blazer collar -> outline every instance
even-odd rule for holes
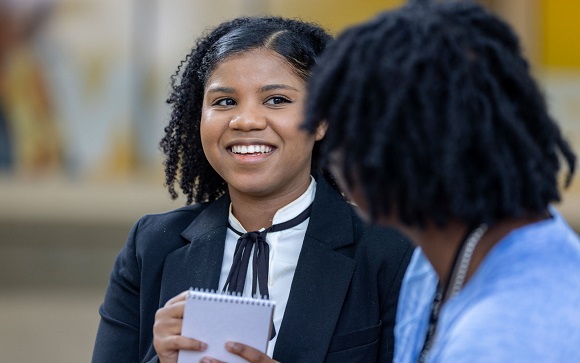
[[[283,362],[305,361],[312,362],[320,362],[324,361],[345,299],[356,264],[355,260],[336,250],[355,244],[351,209],[338,193],[319,177],[317,189],[310,220],[296,269],[289,298],[273,355],[274,359]]]
[[[214,202],[209,204],[181,234],[182,237],[188,242],[194,242],[198,241],[199,237],[211,232],[227,226],[230,202],[229,194],[226,194]]]
[[[314,202],[312,208],[310,221],[307,230],[306,235],[324,243],[334,250],[354,243],[354,235],[352,221],[352,210],[336,190],[331,187],[321,176],[317,183],[317,188]]]

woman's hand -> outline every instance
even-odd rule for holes
[[[265,354],[253,348],[243,344],[235,342],[226,342],[226,349],[230,352],[239,356],[251,363],[279,363],[269,357]],[[224,362],[208,357],[204,357],[201,361],[201,363],[224,363]]]
[[[159,358],[160,363],[177,363],[178,350],[189,350],[204,351],[207,347],[206,343],[181,336],[183,318],[186,296],[188,291],[184,291],[167,302],[164,307],[157,310],[153,329],[154,337],[153,344]]]

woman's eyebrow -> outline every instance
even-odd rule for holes
[[[207,91],[206,93],[208,94],[213,93],[222,93],[231,94],[235,93],[235,92],[234,88],[221,86],[210,86]]]
[[[282,84],[270,84],[272,85],[267,85],[260,88],[260,92],[264,92],[273,90],[284,89],[289,90],[300,91],[296,88],[288,85]]]

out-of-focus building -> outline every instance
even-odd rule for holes
[[[3,36],[1,56],[0,107],[1,122],[0,129],[0,171],[5,179],[28,180],[63,178],[88,183],[106,181],[130,180],[137,177],[159,183],[162,176],[157,145],[168,116],[168,110],[164,102],[168,92],[169,77],[192,45],[195,38],[208,28],[224,20],[240,15],[271,14],[302,18],[318,22],[336,34],[346,26],[365,20],[381,10],[403,4],[402,0],[372,0],[363,2],[324,0],[228,0],[216,1],[194,0],[140,0],[126,1],[102,0],[2,0],[0,4]],[[578,137],[577,87],[580,70],[580,42],[575,42],[570,35],[577,34],[579,26],[574,20],[580,6],[573,0],[481,0],[485,5],[511,22],[520,35],[526,52],[540,81],[544,87],[554,115],[562,125],[575,144]]]

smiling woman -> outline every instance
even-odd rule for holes
[[[392,360],[394,319],[400,284],[411,254],[411,244],[393,230],[367,227],[335,188],[329,174],[311,163],[327,130],[323,123],[311,134],[301,128],[306,97],[306,81],[311,69],[331,37],[316,25],[279,18],[239,18],[219,26],[199,41],[172,79],[173,90],[168,101],[172,106],[172,116],[161,144],[166,156],[166,183],[172,196],[176,196],[174,185],[178,183],[192,205],[167,213],[143,217],[133,228],[126,245],[117,258],[105,300],[100,310],[101,320],[92,362],[176,362],[179,350],[205,350],[204,336],[189,339],[181,336],[185,298],[183,291],[191,287],[224,291],[248,296],[263,295],[276,301],[273,322],[275,334],[264,353],[239,343],[228,349],[250,362],[383,362]],[[390,242],[388,249],[382,247],[384,242]],[[204,361],[216,362],[208,356]]]

